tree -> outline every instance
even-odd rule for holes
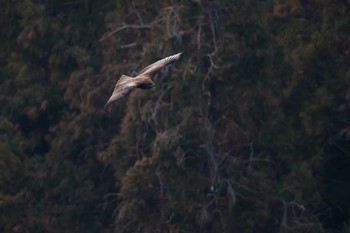
[[[349,227],[348,183],[349,125],[349,8],[346,2],[325,0],[319,1],[220,1],[83,1],[0,1],[1,8],[0,83],[0,232],[270,232],[346,232]],[[160,58],[184,50],[182,58],[175,64],[161,71],[155,79],[156,86],[147,92],[138,90],[106,111],[102,108],[121,74],[133,75],[141,68]]]

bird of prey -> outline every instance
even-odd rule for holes
[[[133,77],[128,76],[123,74],[116,84],[113,92],[111,96],[105,105],[105,108],[114,102],[120,99],[128,96],[135,88],[148,89],[152,88],[155,84],[151,79],[159,70],[167,65],[172,63],[178,60],[181,56],[182,52],[162,59],[146,67],[139,72],[137,76]]]

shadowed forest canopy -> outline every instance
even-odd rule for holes
[[[0,163],[0,232],[9,233],[137,233],[185,233],[189,232],[240,233],[350,233],[350,2],[335,0],[154,0],[61,0],[0,0]],[[154,79],[156,86],[149,90],[136,90],[129,97],[114,104],[108,112],[102,109],[112,91],[116,82],[122,74],[133,76],[144,67],[159,59],[182,51],[183,55],[179,61],[161,70]]]

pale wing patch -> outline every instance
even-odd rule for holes
[[[178,60],[180,57],[182,53],[183,52],[176,54],[162,59],[146,67],[139,72],[139,76],[141,74],[145,75],[149,75],[153,74],[165,66],[174,62]]]
[[[106,107],[110,104],[120,99],[128,96],[136,87],[136,85],[134,81],[133,83],[133,78],[125,75],[123,75],[118,81],[116,85],[115,86],[113,93],[107,102],[105,106]]]

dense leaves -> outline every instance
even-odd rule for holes
[[[0,0],[1,9],[0,84],[0,232],[7,232],[263,232],[343,232],[349,232],[350,200],[349,169],[350,141],[350,6],[348,1],[315,0],[258,1],[254,0],[152,1],[94,1]],[[157,86],[150,90],[138,90],[105,111],[103,107],[120,75],[134,75],[140,69],[156,60],[184,50],[182,58],[174,64],[162,70],[154,79]]]

